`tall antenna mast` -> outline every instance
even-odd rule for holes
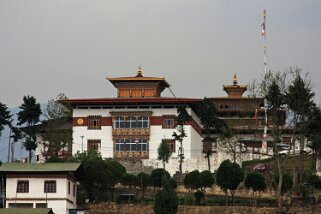
[[[261,26],[261,36],[263,37],[263,41],[264,59],[264,77],[266,77],[267,71],[267,53],[266,36],[266,11],[264,8],[263,13],[263,22]],[[267,149],[267,140],[266,142],[268,125],[267,110],[267,102],[266,98],[264,98],[264,102],[265,120],[265,124],[263,136],[262,143],[262,149]],[[267,86],[265,83],[264,85],[264,89],[266,92],[267,88]]]

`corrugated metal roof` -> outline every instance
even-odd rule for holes
[[[5,163],[0,166],[0,172],[71,172],[75,171],[80,167],[80,163],[48,163],[44,164],[40,163]]]
[[[50,208],[6,208],[4,209],[0,209],[0,214],[53,214],[52,209]]]

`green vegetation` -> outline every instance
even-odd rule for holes
[[[200,173],[198,170],[195,170],[185,175],[184,184],[185,188],[195,191],[194,194],[197,204],[200,204],[201,200],[203,199],[205,195],[204,194],[206,188],[208,187],[212,187],[212,186],[214,183],[214,179],[210,171],[206,170]]]
[[[173,214],[177,213],[178,207],[178,198],[177,194],[172,187],[172,186],[166,176],[163,176],[163,180],[162,189],[157,192],[155,196],[154,211],[155,214]]]
[[[171,155],[170,148],[168,144],[169,143],[166,143],[163,139],[160,145],[159,144],[158,153],[158,160],[162,160],[163,164],[163,168],[165,169],[165,163],[168,163],[168,161]]]
[[[0,101],[0,137],[2,134],[2,132],[5,126],[9,126],[11,123],[12,118],[11,120],[11,118],[10,111],[9,111],[7,106],[4,103],[3,105]]]
[[[159,169],[154,169],[151,173],[151,183],[154,188],[157,187],[162,187],[163,183],[163,180],[166,179],[170,179],[170,175],[165,169],[157,168]]]
[[[241,168],[240,167],[237,163],[233,163],[228,160],[224,160],[220,165],[220,166],[217,171],[216,178],[217,184],[225,191],[226,197],[226,205],[227,203],[227,191],[229,190],[231,194],[232,198],[232,205],[234,201],[234,194],[239,185],[243,180],[244,178],[244,174]]]
[[[27,134],[23,143],[23,144],[27,151],[29,151],[29,162],[31,162],[32,154],[32,150],[35,150],[37,147],[36,137],[35,126],[33,126],[39,122],[40,115],[42,114],[42,113],[40,105],[33,96],[23,96],[23,103],[18,107],[22,110],[18,113],[18,125],[26,125],[25,129],[25,133]]]
[[[203,140],[203,143],[207,146],[203,147],[206,149],[202,151],[205,153],[205,157],[203,158],[207,158],[208,164],[208,168],[209,172],[211,170],[210,157],[213,153],[212,148],[213,139],[211,137],[211,130],[215,128],[219,128],[222,122],[217,116],[216,112],[217,110],[213,103],[205,97],[202,101],[201,105],[199,107],[201,124],[202,124],[205,131],[205,136]]]
[[[182,165],[184,157],[183,140],[187,136],[184,128],[184,124],[189,121],[191,121],[192,118],[188,113],[186,109],[186,106],[180,105],[177,109],[178,116],[177,119],[177,132],[175,132],[172,134],[172,138],[173,136],[176,142],[177,140],[179,143],[179,148],[178,155],[180,159],[179,166],[179,171],[181,175],[182,173]]]

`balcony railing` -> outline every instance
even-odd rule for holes
[[[112,132],[113,136],[149,136],[150,134],[150,128],[120,128],[118,129],[113,129]]]

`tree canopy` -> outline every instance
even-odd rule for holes
[[[162,141],[158,148],[158,160],[161,160],[163,163],[163,167],[165,170],[165,163],[168,163],[168,161],[171,155],[170,147],[169,147],[168,143],[165,142],[167,141],[162,140]]]
[[[97,201],[103,194],[105,190],[112,187],[121,179],[122,175],[126,173],[125,168],[114,160],[104,160],[98,152],[94,151],[88,151],[90,152],[79,153],[70,161],[78,162],[82,162],[83,172],[84,172],[80,179],[81,184],[83,185],[85,189],[90,202]]]
[[[170,179],[170,175],[165,169],[157,168],[159,169],[154,169],[151,173],[151,182],[152,186],[157,187],[162,187],[164,179]]]
[[[255,172],[250,172],[250,173],[246,175],[244,184],[246,188],[251,189],[254,191],[252,192],[261,191],[265,190],[267,186],[266,183],[265,178],[261,173]]]
[[[25,131],[24,131],[27,135],[23,143],[23,144],[27,151],[29,151],[29,162],[31,162],[32,154],[32,150],[35,150],[37,146],[36,138],[35,127],[34,125],[38,123],[40,118],[40,116],[42,113],[40,105],[33,96],[23,96],[23,102],[20,107],[19,105],[20,110],[18,113],[18,125],[21,125],[26,124]]]
[[[8,109],[8,108],[4,103],[3,105],[0,101],[0,136],[2,135],[2,131],[3,131],[5,126],[9,126],[10,125],[12,121],[11,117],[10,112]]]
[[[165,177],[163,180],[163,182],[162,189],[158,191],[157,192],[155,196],[154,211],[155,214],[173,214],[177,213],[178,207],[178,199],[177,194],[173,189],[169,179]]]
[[[186,136],[187,137],[184,127],[185,122],[191,121],[192,118],[188,113],[186,109],[186,106],[182,105],[181,105],[177,107],[177,115],[178,113],[177,120],[177,132],[173,132],[172,137],[174,137],[175,141],[176,141],[180,142],[178,155],[180,159],[179,165],[179,169],[180,175],[182,172],[182,165],[184,157],[183,140]]]
[[[240,167],[237,163],[233,163],[228,160],[224,160],[220,165],[217,171],[216,177],[216,181],[218,185],[219,186],[225,191],[230,190],[232,198],[232,203],[234,199],[234,191],[238,188],[239,184],[243,181],[244,177],[244,173]]]

